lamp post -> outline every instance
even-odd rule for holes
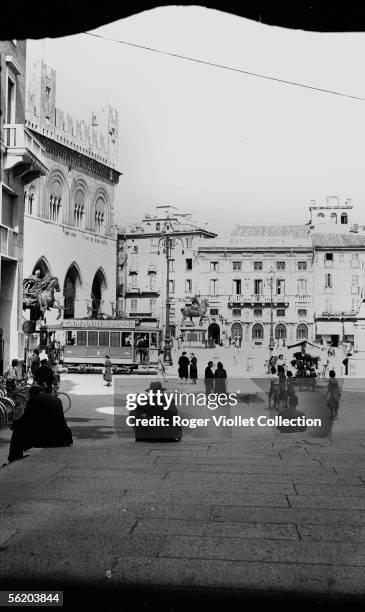
[[[271,276],[270,281],[270,335],[269,348],[271,351],[274,347],[274,332],[273,311],[273,290],[274,270],[272,266],[270,269]]]
[[[172,365],[171,348],[170,310],[170,270],[169,265],[172,243],[172,238],[175,237],[175,230],[171,219],[166,219],[166,220],[161,231],[162,235],[158,243],[158,254],[160,254],[160,245],[163,245],[163,254],[165,254],[166,262],[166,292],[165,315],[164,351],[164,363],[167,365]],[[182,243],[182,255],[184,252],[184,245],[181,238],[177,238]]]

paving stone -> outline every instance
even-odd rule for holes
[[[0,572],[3,583],[7,580],[11,581],[19,579],[24,583],[28,580],[35,580],[44,579],[46,585],[48,580],[53,583],[58,580],[71,580],[73,585],[77,579],[85,580],[89,583],[99,582],[102,584],[107,582],[106,573],[116,562],[115,556],[110,552],[98,551],[98,554],[92,553],[81,558],[73,556],[61,556],[57,554],[49,552],[46,557],[44,554],[35,552],[28,553],[22,552],[4,555],[0,553]]]
[[[322,495],[331,497],[335,496],[356,497],[365,497],[365,485],[360,482],[358,486],[350,486],[337,484],[335,485],[330,485],[318,484],[310,485],[296,484],[296,490],[299,496],[300,495],[306,496],[315,495],[313,496]]]
[[[357,496],[346,496],[342,497],[340,496],[312,495],[298,495],[288,497],[290,505],[295,508],[311,508],[334,509],[342,509],[365,510],[365,498]]]
[[[303,541],[297,542],[282,541],[279,546],[276,540],[262,539],[240,539],[220,537],[204,537],[182,536],[177,535],[170,539],[162,549],[160,553],[160,557],[183,557],[191,559],[215,559],[245,561],[254,561],[311,564],[356,565],[365,566],[365,546],[357,543],[307,542]]]
[[[287,508],[288,504],[286,496],[282,495],[249,495],[243,492],[223,491],[224,492],[204,490],[203,492],[193,490],[189,492],[180,489],[177,483],[174,489],[158,491],[152,490],[149,492],[143,491],[129,490],[125,497],[126,502],[137,501],[166,502],[174,500],[176,502],[180,500],[183,501],[188,496],[189,500],[194,503],[219,504],[233,504],[235,503],[248,506],[277,507]]]
[[[169,475],[174,474],[176,481],[191,479],[192,480],[207,480],[217,474],[228,478],[239,475],[243,483],[290,483],[315,484],[352,485],[362,485],[363,483],[358,476],[346,475],[346,478],[341,478],[332,470],[324,470],[320,467],[317,472],[312,471],[301,473],[291,471],[287,474],[286,471],[267,473],[256,472],[252,473],[247,473],[247,467],[238,465],[232,466],[232,469],[226,465],[221,466],[217,465],[206,465],[196,464],[194,471],[191,466],[186,464],[162,464],[161,469],[167,472],[166,480],[173,477]]]
[[[360,510],[348,510],[324,509],[280,508],[260,508],[258,513],[257,509],[235,505],[212,505],[211,519],[215,521],[252,522],[259,518],[260,522],[277,523],[305,524],[330,525],[365,525],[365,512]]]
[[[7,541],[8,541],[17,533],[16,529],[10,529],[5,526],[2,520],[2,523],[0,529],[0,552],[4,546],[6,546]]]
[[[163,521],[156,519],[139,519],[132,533],[150,533],[172,535],[183,535],[219,536],[237,538],[266,538],[284,540],[299,540],[298,532],[295,526],[289,524],[249,523],[222,523],[210,521],[177,520],[167,519]]]
[[[200,560],[190,559],[187,564],[186,559],[166,558],[144,559],[121,559],[113,570],[112,580],[128,584],[172,586],[180,586],[241,589],[247,591],[258,591],[289,592],[334,594],[338,593],[353,594],[364,594],[363,567],[345,567],[326,565],[310,565],[279,563],[272,564],[263,562],[239,562],[216,560]]]
[[[343,542],[358,542],[365,541],[365,526],[350,526],[344,525],[340,526],[336,525],[298,525],[297,528],[300,535],[303,540],[318,541]]]
[[[42,528],[29,531],[19,531],[2,546],[1,555],[5,558],[10,555],[22,552],[30,554],[35,551],[47,557],[51,554],[56,553],[63,556],[74,557],[76,562],[85,555],[114,554],[127,557],[141,556],[145,557],[156,556],[167,544],[168,536],[153,534],[130,534],[123,532],[121,524],[114,525],[106,520],[100,525],[104,528],[92,530],[93,525],[79,523],[76,529],[67,525],[67,530],[60,534],[60,529],[55,528]]]

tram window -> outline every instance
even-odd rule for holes
[[[72,331],[67,331],[66,334],[66,345],[75,345],[75,333]]]
[[[85,331],[78,331],[77,334],[77,345],[80,346],[86,346],[87,344],[87,332]]]
[[[111,332],[110,335],[110,346],[113,347],[119,347],[120,345],[120,333],[118,332]]]
[[[99,332],[99,346],[108,347],[109,345],[109,332],[108,332],[103,331]]]
[[[138,333],[136,334],[135,335],[135,344],[137,347],[141,345],[142,342],[142,347],[149,347],[149,334],[147,333]]]
[[[98,332],[96,331],[89,331],[88,334],[88,346],[98,346]]]
[[[157,348],[157,333],[151,333],[150,349],[151,348]]]
[[[122,335],[122,346],[125,347],[132,346],[132,334],[128,332],[122,332],[121,337]]]

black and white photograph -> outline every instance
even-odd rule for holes
[[[217,4],[137,4],[129,9],[109,0],[98,6],[77,0],[13,4],[5,1],[0,15],[0,607],[29,606],[130,611],[243,610],[253,606],[289,608],[300,606],[362,609],[365,603],[365,76],[365,11],[353,5],[325,10],[318,2],[275,3],[249,2],[235,8]]]

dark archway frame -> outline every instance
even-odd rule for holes
[[[35,4],[25,0],[19,0],[15,3],[4,2],[1,10],[0,39],[6,40],[15,39],[54,37],[67,36],[94,29],[106,24],[137,14],[144,11],[166,6],[199,6],[228,13],[267,25],[318,32],[360,32],[365,30],[365,8],[356,0],[348,1],[345,7],[340,3],[323,3],[306,0],[297,0],[293,3],[268,0],[251,0],[237,5],[220,2],[189,3],[185,2],[138,2],[123,5],[119,0],[106,0],[102,3],[94,3],[91,8],[89,0],[55,0],[50,11],[49,1],[39,0]]]

